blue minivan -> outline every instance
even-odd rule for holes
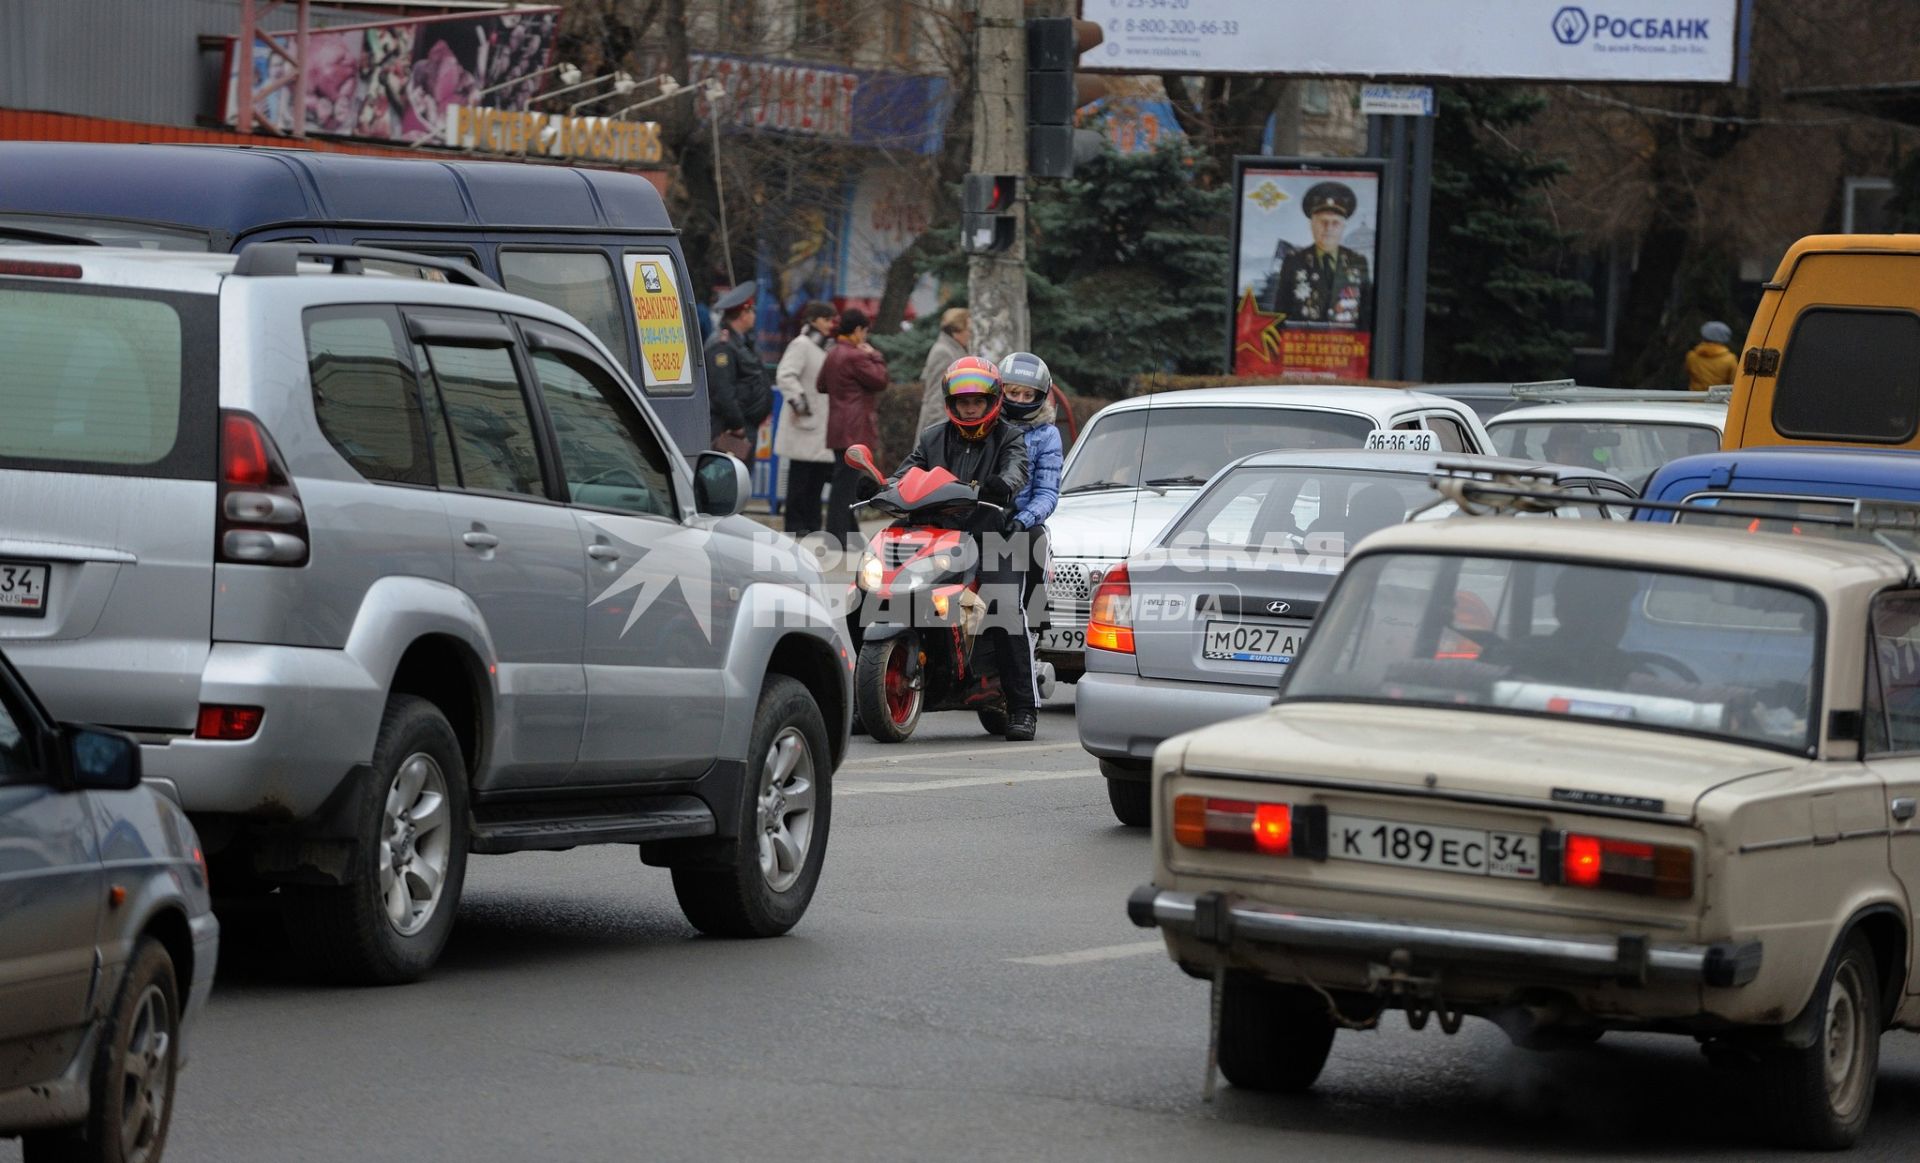
[[[271,240],[389,247],[473,265],[508,289],[568,311],[622,359],[683,452],[690,454],[710,444],[707,392],[694,304],[700,289],[690,280],[677,233],[653,184],[636,174],[517,163],[374,157],[277,148],[0,141],[0,241],[86,241],[157,249],[224,252]],[[438,279],[439,271],[396,263],[394,273]]]
[[[1920,452],[1796,446],[1766,446],[1717,451],[1679,458],[1662,467],[1649,481],[1643,495],[1647,500],[1698,505],[1683,513],[1641,509],[1634,515],[1641,520],[1737,526],[1759,531],[1864,539],[1872,533],[1830,523],[1831,519],[1851,517],[1856,499],[1920,502]],[[1711,513],[1720,503],[1740,508],[1739,517]],[[1817,522],[1795,522],[1808,516],[1825,519]]]

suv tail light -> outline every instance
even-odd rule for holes
[[[216,559],[219,563],[288,566],[302,566],[309,560],[309,531],[300,499],[275,444],[261,423],[249,413],[223,409],[218,457],[220,475],[216,529]]]
[[[1671,899],[1689,899],[1693,891],[1693,854],[1690,848],[1621,840],[1577,833],[1550,831],[1543,838],[1542,879],[1574,887],[1633,893]]]
[[[1111,569],[1096,589],[1091,601],[1090,616],[1086,631],[1086,647],[1131,654],[1135,651],[1132,624],[1132,598],[1127,567],[1122,562]]]
[[[1229,851],[1255,852],[1278,857],[1296,856],[1323,861],[1327,855],[1327,813],[1323,806],[1259,802],[1195,795],[1179,795],[1173,802],[1173,836],[1182,847]]]

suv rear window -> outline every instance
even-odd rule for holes
[[[1775,388],[1772,423],[1778,432],[1792,437],[1870,442],[1902,443],[1912,438],[1920,424],[1920,316],[1908,311],[1820,308],[1804,311],[1794,324]]]
[[[212,297],[138,292],[90,286],[68,287],[0,284],[0,451],[0,466],[128,475],[211,478],[217,382],[213,338],[216,317]]]

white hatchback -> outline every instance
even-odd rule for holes
[[[1669,462],[1683,456],[1719,450],[1727,414],[1727,401],[1699,393],[1696,401],[1621,401],[1552,403],[1504,411],[1487,423],[1499,455],[1563,464],[1610,473],[1642,489],[1655,472]]]
[[[1065,463],[1060,504],[1048,524],[1051,560],[1047,575],[1047,628],[1040,633],[1040,654],[1064,681],[1076,681],[1084,669],[1085,631],[1092,595],[1109,569],[1148,544],[1218,470],[1246,455],[1276,449],[1358,449],[1378,430],[1432,433],[1423,450],[1478,453],[1492,451],[1491,437],[1472,409],[1460,401],[1403,389],[1341,386],[1267,386],[1189,390],[1145,396],[1114,403],[1091,418]]]

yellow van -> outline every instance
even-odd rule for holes
[[[1722,448],[1802,444],[1920,448],[1920,234],[1894,235],[1822,235],[1805,237],[1790,248],[1764,293],[1747,338],[1729,406]]]

